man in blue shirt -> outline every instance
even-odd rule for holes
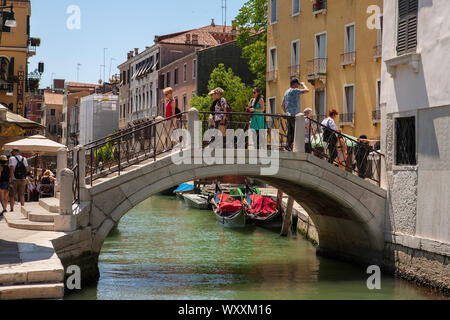
[[[288,151],[292,151],[293,141],[294,143],[295,127],[295,116],[301,112],[300,95],[305,93],[309,93],[310,91],[302,81],[300,84],[299,79],[295,78],[291,80],[291,88],[287,90],[284,96],[282,107],[283,110],[288,116],[293,117],[288,119],[288,124],[287,147]],[[303,89],[298,89],[301,85]]]

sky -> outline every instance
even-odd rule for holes
[[[153,45],[154,36],[172,33],[197,28],[210,24],[213,17],[217,25],[222,24],[222,0],[129,0],[125,1],[113,0],[32,0],[31,27],[31,36],[41,38],[41,46],[37,48],[37,54],[29,59],[29,73],[38,68],[38,62],[45,62],[45,71],[42,77],[40,87],[44,88],[51,85],[51,79],[64,79],[68,81],[77,81],[77,77],[79,82],[96,83],[105,74],[106,78],[118,72],[117,67],[126,60],[127,52],[139,47],[139,52],[143,51],[145,47]],[[248,0],[227,0],[227,25],[230,25],[242,6]],[[81,64],[77,75],[77,63]],[[99,66],[105,64],[105,70]]]

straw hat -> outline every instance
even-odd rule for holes
[[[7,157],[5,156],[7,155],[3,155],[1,156],[0,157],[0,161],[8,161]]]

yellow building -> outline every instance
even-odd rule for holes
[[[337,123],[342,127],[343,132],[358,137],[365,133],[370,139],[378,139],[380,135],[379,99],[381,86],[381,37],[383,0],[268,0],[268,32],[267,113],[282,113],[281,106],[284,94],[289,87],[291,78],[297,77],[309,87],[311,92],[302,96],[301,101],[302,110],[308,107],[312,108],[317,119],[323,119],[331,109],[336,109],[340,114]]]
[[[30,23],[31,7],[30,0],[7,0],[9,1],[0,0],[0,6],[13,6],[14,18],[16,22],[16,27],[11,27],[5,26],[5,21],[11,18],[10,14],[11,10],[9,8],[3,10],[4,19],[3,20],[3,29],[0,25],[0,103],[7,106],[12,111],[24,116],[24,110],[26,93],[25,93],[27,73],[27,58],[35,53],[31,46],[29,48],[30,32]]]

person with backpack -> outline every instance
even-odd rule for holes
[[[323,128],[323,142],[328,144],[329,157],[328,163],[333,164],[338,155],[337,145],[338,137],[335,132],[341,133],[342,132],[337,126],[335,122],[336,117],[340,114],[334,109],[329,112],[329,117],[323,120],[322,124]]]
[[[10,172],[10,182],[12,185],[13,195],[10,200],[11,212],[15,211],[14,210],[15,199],[17,195],[17,197],[23,207],[25,203],[25,194],[27,174],[29,170],[27,159],[19,154],[19,149],[13,149],[11,155],[9,162]]]
[[[8,194],[10,183],[10,170],[8,164],[8,160],[6,156],[2,155],[0,158],[0,201],[2,205],[3,209],[3,210],[0,214],[1,217],[6,211],[7,213]]]

